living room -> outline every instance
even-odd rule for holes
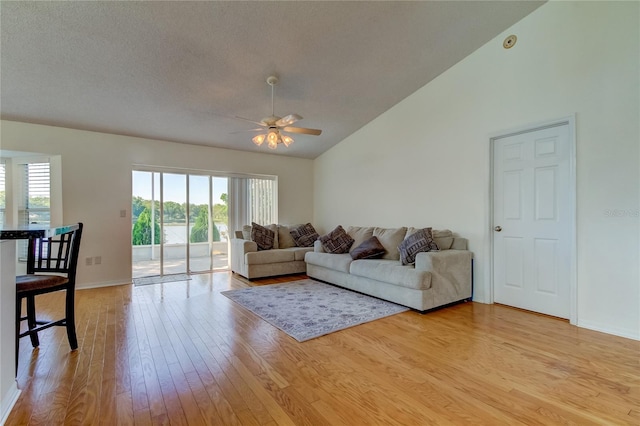
[[[131,165],[142,164],[183,169],[270,175],[278,176],[278,223],[311,222],[324,233],[339,225],[365,225],[391,227],[409,225],[448,228],[469,239],[469,248],[474,254],[474,302],[492,303],[490,188],[491,164],[490,137],[572,115],[575,120],[576,275],[575,326],[636,340],[640,339],[640,134],[640,76],[638,8],[637,2],[550,2],[543,5],[382,114],[317,157],[303,158],[196,145],[77,129],[24,122],[3,117],[1,124],[1,149],[61,156],[64,222],[82,221],[86,227],[81,256],[102,256],[102,265],[79,266],[79,289],[124,284],[131,281],[131,218],[120,218],[119,211],[131,209]],[[502,43],[512,33],[519,38],[513,49],[504,49]]]

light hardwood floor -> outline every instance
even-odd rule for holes
[[[300,343],[219,294],[226,289],[247,287],[248,282],[226,272],[194,276],[190,281],[140,287],[124,286],[77,291],[79,350],[71,353],[62,327],[42,332],[40,349],[32,350],[28,338],[21,341],[18,380],[22,393],[6,424],[10,425],[161,425],[344,425],[551,424],[640,424],[640,342],[573,327],[565,321],[502,306],[465,303],[423,315],[410,311]],[[61,295],[45,295],[37,301],[40,312],[62,304]],[[278,279],[256,281],[258,285],[287,280]]]

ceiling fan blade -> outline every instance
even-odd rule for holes
[[[317,129],[313,129],[296,127],[288,127],[288,126],[281,129],[286,132],[295,133],[313,135],[317,136],[321,134],[322,130]]]
[[[249,132],[253,132],[260,131],[264,132],[267,130],[263,127],[261,128],[250,129],[235,131],[229,133],[231,134],[235,134]]]
[[[256,121],[242,117],[238,116],[233,116],[232,118],[248,122],[261,126],[265,127],[269,127],[266,124],[258,121]]]
[[[297,121],[301,120],[303,117],[297,114],[290,114],[276,121],[275,125],[279,127],[289,126]]]

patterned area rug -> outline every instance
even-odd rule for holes
[[[263,319],[301,342],[357,325],[409,310],[408,308],[389,302],[334,286],[310,280],[302,280],[283,284],[275,284],[222,292],[222,294],[254,313]]]
[[[142,277],[133,279],[134,286],[140,286],[170,282],[191,280],[190,276],[186,274],[170,274],[172,275],[156,276]]]

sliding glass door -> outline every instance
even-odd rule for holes
[[[162,255],[161,270],[162,275],[185,273],[188,271],[187,253],[188,239],[188,232],[186,211],[187,195],[186,189],[187,175],[183,174],[169,173],[160,173],[160,177],[162,196],[162,214],[161,227],[163,231],[164,238],[161,251]]]
[[[276,223],[277,187],[275,177],[218,176],[199,172],[180,172],[157,170],[150,170],[146,168],[132,171],[132,240],[133,278],[146,276],[204,272],[229,269],[228,244],[232,235],[229,229],[230,217],[233,229],[241,229],[242,225],[255,221],[263,224]]]
[[[228,269],[228,178],[210,175],[140,170],[133,170],[132,175],[132,251],[133,269],[132,274],[134,278],[157,275],[205,272]]]
[[[164,240],[160,216],[160,173],[141,171],[132,171],[132,250],[133,278],[157,275],[161,275],[162,271],[161,264],[161,247]]]

